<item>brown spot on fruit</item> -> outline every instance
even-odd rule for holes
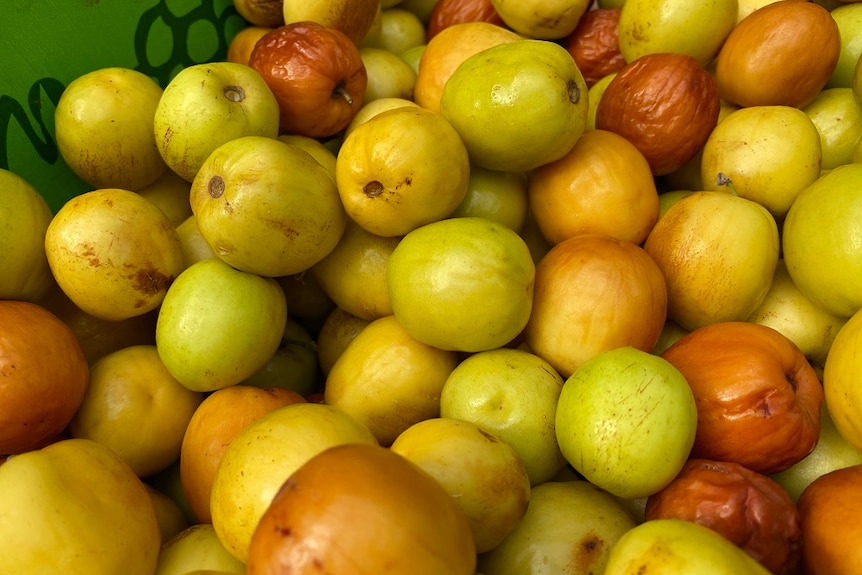
[[[598,558],[602,555],[605,550],[605,541],[595,533],[588,533],[575,545],[573,561],[577,568],[577,572],[592,573],[592,567]]]
[[[173,276],[167,276],[158,270],[150,269],[139,269],[134,276],[134,288],[141,292],[150,295],[154,295],[166,291],[173,280]]]

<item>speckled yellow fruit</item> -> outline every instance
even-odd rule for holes
[[[177,233],[168,216],[152,202],[131,191],[111,188],[91,191],[72,198],[55,215],[46,232],[45,247],[50,267],[59,286],[73,302],[86,312],[101,319],[120,320],[144,314],[159,306],[172,282],[184,268],[183,254]]]
[[[152,183],[168,168],[159,151],[152,133],[156,109],[162,95],[162,88],[149,76],[137,70],[120,67],[108,67],[91,71],[79,76],[68,84],[57,104],[54,116],[57,147],[67,165],[83,180],[95,188],[120,188],[136,190]]]
[[[357,127],[342,143],[336,162],[336,183],[344,208],[351,219],[373,234],[389,237],[403,235],[420,226],[448,217],[462,201],[466,193],[470,167],[468,153],[458,133],[443,116],[420,107],[397,107],[379,114]]]
[[[249,546],[254,529],[275,495],[286,479],[304,463],[327,448],[345,443],[377,443],[373,435],[366,427],[335,407],[317,403],[297,403],[276,409],[250,423],[232,439],[223,455],[214,480],[211,497],[212,522],[219,539],[232,555],[244,563],[247,559]]]

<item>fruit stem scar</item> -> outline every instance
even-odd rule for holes
[[[232,85],[223,87],[223,93],[226,99],[232,102],[242,102],[245,98],[244,89],[240,86]]]
[[[353,99],[347,91],[345,86],[343,83],[339,83],[335,88],[332,93],[332,98],[335,99],[340,98],[344,98],[348,105],[353,105]]]
[[[731,179],[727,175],[722,172],[718,172],[716,179],[716,184],[719,186],[727,186],[733,196],[738,196],[737,192],[733,183]]]
[[[581,95],[581,91],[576,81],[570,80],[567,84],[567,90],[569,101],[573,104],[577,104],[580,100]]]
[[[368,198],[374,198],[380,195],[384,190],[384,186],[378,181],[375,180],[368,183],[363,187],[363,191]]]
[[[208,186],[208,193],[214,200],[222,196],[225,190],[225,182],[221,176],[216,175],[209,179]]]

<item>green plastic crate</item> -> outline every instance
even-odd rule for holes
[[[69,198],[92,189],[66,166],[58,152],[54,137],[54,109],[64,87],[75,78],[89,71],[114,66],[133,68],[150,75],[163,87],[182,68],[192,64],[224,59],[229,42],[238,31],[248,25],[237,13],[231,0],[65,0],[48,2],[44,0],[14,0],[5,10],[0,38],[4,56],[0,69],[0,167],[18,174],[41,192],[55,213]]]

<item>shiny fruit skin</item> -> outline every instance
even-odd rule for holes
[[[343,33],[355,44],[361,42],[371,28],[380,8],[379,0],[329,0],[325,2],[315,2],[307,0],[282,0],[283,24],[291,24],[299,22],[314,22],[329,28],[335,29]]]
[[[249,26],[239,31],[233,38],[228,46],[228,50],[226,56],[227,61],[241,64],[248,65],[252,51],[258,40],[267,33],[273,30],[273,27],[255,26]]]
[[[472,575],[475,569],[476,553],[469,525],[462,511],[439,483],[419,467],[397,453],[379,446],[348,443],[324,451],[304,464],[287,479],[260,520],[252,537],[247,564],[247,575],[263,575],[289,572],[297,575],[327,572],[342,575],[386,574],[439,575]]]
[[[157,106],[163,93],[161,86],[141,71],[123,67],[107,67],[88,71],[69,82],[57,103],[54,115],[54,129],[58,151],[70,169],[92,188],[120,188],[137,190],[155,182],[169,167],[162,158],[153,135],[153,125]]]
[[[820,430],[820,413],[823,391],[819,378],[798,347],[779,332],[766,326],[745,322],[719,322],[690,331],[662,353],[662,357],[679,369],[692,387],[698,407],[698,428],[692,452],[693,457],[739,463],[754,471],[767,474],[783,471],[809,454],[817,442]]]
[[[369,429],[381,445],[388,446],[405,430],[416,423],[439,416],[440,394],[448,376],[458,363],[458,355],[453,351],[448,351],[420,342],[409,334],[393,314],[372,321],[359,332],[339,357],[329,372],[324,386],[324,400],[326,404],[335,407]]]
[[[435,417],[417,423],[400,433],[391,446],[391,450],[413,462],[437,480],[457,503],[464,513],[470,525],[477,554],[489,551],[501,543],[523,518],[529,504],[531,489],[530,480],[525,467],[515,450],[500,438],[474,423],[460,419]]]
[[[820,176],[823,156],[818,129],[802,110],[788,106],[754,106],[735,110],[725,115],[709,136],[701,151],[700,168],[701,187],[706,190],[722,190],[727,179],[731,181],[736,195],[758,203],[768,209],[777,221],[783,221],[791,205],[800,192]]]
[[[341,31],[312,22],[299,22],[279,27],[260,38],[250,56],[249,66],[259,72],[276,97],[280,110],[280,128],[284,131],[317,138],[332,136],[346,127],[361,107],[367,83],[367,74],[356,44]]]
[[[788,211],[782,227],[782,248],[787,269],[799,289],[814,302],[833,314],[848,318],[862,307],[862,245],[859,241],[859,234],[862,229],[862,189],[859,184],[862,179],[862,163],[844,164],[825,173],[799,193]]]
[[[528,185],[530,209],[544,235],[553,245],[575,235],[586,233],[605,235],[636,244],[642,244],[657,221],[659,213],[659,198],[650,168],[642,153],[624,137],[606,130],[593,129],[585,132],[572,149],[563,158],[540,166],[531,172]]]
[[[648,497],[645,508],[645,519],[674,518],[697,522],[717,531],[739,546],[775,574],[790,575],[797,572],[801,559],[801,541],[802,537],[800,517],[794,501],[783,487],[768,476],[755,472],[737,463],[691,458],[672,482],[659,492]]]
[[[499,575],[518,575],[548,573],[596,574],[602,573],[611,549],[618,539],[636,523],[617,498],[584,480],[546,481],[534,487],[531,493],[531,502],[523,519],[512,533],[496,548],[479,556],[477,572]]]
[[[690,55],[705,66],[711,62],[736,23],[739,9],[737,0],[715,0],[708,2],[693,3],[688,0],[627,0],[621,9],[618,30],[620,49],[626,61],[631,62],[647,54],[658,53],[673,53]]]
[[[666,175],[683,166],[704,144],[717,123],[720,105],[718,88],[715,79],[692,56],[670,53],[658,53],[645,55],[629,63],[617,72],[604,91],[596,110],[596,128],[618,133],[634,144],[645,156],[655,176]]]
[[[838,332],[834,339],[825,363],[823,378],[824,393],[827,407],[834,423],[840,434],[857,449],[862,450],[862,422],[859,417],[862,412],[862,389],[859,384],[860,376],[859,356],[862,349],[862,311],[856,311]]]
[[[797,504],[801,515],[803,538],[803,560],[807,575],[854,575],[862,571],[862,553],[858,542],[862,534],[858,518],[862,509],[862,464],[835,470],[814,480],[803,492]]]
[[[777,224],[765,207],[727,192],[699,191],[688,194],[671,205],[653,228],[643,246],[662,270],[668,286],[668,317],[688,330],[719,321],[744,320],[760,305],[769,289],[779,255],[779,236]]]
[[[0,454],[22,453],[39,447],[62,432],[80,406],[89,383],[89,368],[81,347],[74,332],[54,314],[38,304],[13,300],[0,300],[0,408],[3,425],[0,429]]]
[[[229,443],[219,463],[212,487],[210,506],[213,525],[220,541],[233,556],[244,562],[249,560],[249,546],[256,527],[285,480],[311,458],[331,447],[343,444],[377,444],[372,432],[340,409],[313,401],[308,401],[285,405],[272,410],[249,423],[239,431]]]
[[[473,352],[497,348],[508,344],[519,335],[530,317],[534,291],[535,267],[528,247],[521,237],[505,225],[480,217],[446,219],[423,226],[407,234],[392,252],[387,267],[387,280],[393,312],[408,332],[419,341],[446,350]]]
[[[626,61],[620,51],[617,29],[619,21],[621,9],[617,8],[609,9],[602,9],[598,8],[587,12],[583,15],[574,31],[565,39],[565,45],[583,74],[586,85],[590,88],[599,80],[608,75],[619,71],[625,66]]]
[[[802,108],[809,103],[826,84],[837,64],[841,47],[838,27],[828,10],[814,2],[783,1],[766,5],[748,15],[730,32],[717,56],[715,74],[721,99],[743,107],[759,105],[784,105]]]
[[[469,180],[470,162],[467,150],[457,131],[442,115],[417,106],[401,106],[381,112],[355,128],[341,145],[336,162],[336,183],[343,207],[349,217],[370,233],[386,237],[401,236],[423,225],[439,221],[451,215],[464,198]]]
[[[560,45],[548,41],[524,39],[514,42],[505,42],[470,57],[460,64],[448,79],[441,94],[440,111],[461,136],[474,164],[489,169],[515,171],[527,171],[560,158],[572,148],[585,129],[588,112],[587,88],[581,73],[568,51]]]
[[[667,289],[664,278],[655,263],[641,247],[606,236],[591,234],[574,236],[555,245],[539,262],[536,268],[533,309],[524,333],[526,343],[533,352],[547,361],[565,378],[591,357],[616,347],[629,346],[649,351],[656,342],[664,323],[667,307]]]
[[[612,548],[604,575],[635,575],[651,573],[667,575],[680,573],[706,575],[770,575],[769,571],[736,545],[712,529],[693,522],[679,519],[657,519],[642,522],[624,534]]]
[[[508,0],[491,0],[494,7],[507,26],[526,37],[543,40],[559,40],[571,34],[579,21],[588,10],[592,3],[588,0],[546,0],[540,1]]]
[[[97,442],[84,439],[67,439],[12,457],[0,466],[0,478],[3,520],[0,525],[0,573],[63,573],[69,575],[153,575],[161,543],[161,534],[155,510],[145,485],[113,451]]]
[[[110,353],[91,365],[89,385],[83,401],[68,427],[72,437],[90,439],[108,447],[125,461],[140,478],[150,477],[167,468],[179,457],[182,440],[190,418],[203,398],[203,394],[189,390],[178,382],[169,374],[159,358],[155,344],[132,346]]]
[[[414,101],[421,106],[435,112],[440,112],[440,101],[445,84],[458,66],[471,56],[485,49],[507,42],[512,42],[523,38],[520,35],[506,28],[487,22],[464,22],[446,28],[430,39],[420,58],[416,82],[414,88]]]
[[[354,222],[349,221],[344,234],[335,249],[309,269],[309,273],[336,306],[353,315],[370,321],[392,313],[386,280],[386,267],[388,259],[401,237],[384,237],[370,233]]]
[[[220,259],[238,270],[270,278],[285,276],[303,272],[327,255],[339,242],[347,221],[335,184],[327,170],[306,151],[275,138],[248,136],[236,138],[216,148],[202,165],[192,183],[189,198],[201,235]]]
[[[236,434],[249,423],[281,406],[304,402],[304,398],[295,392],[284,388],[262,388],[238,384],[214,392],[208,395],[193,413],[182,440],[180,460],[180,470],[183,492],[194,515],[199,523],[211,523],[210,495],[217,468],[225,449]]]
[[[45,243],[49,265],[59,286],[75,304],[88,313],[102,319],[114,321],[128,319],[154,310],[161,304],[171,284],[183,269],[183,256],[177,232],[166,214],[150,201],[129,190],[113,188],[90,191],[72,198],[57,212],[47,229]]]

